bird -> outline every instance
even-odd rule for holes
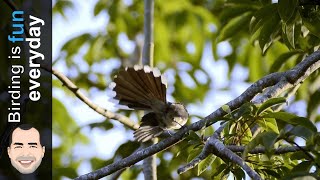
[[[115,93],[113,99],[117,100],[119,105],[124,105],[134,110],[143,110],[147,112],[141,119],[140,127],[134,132],[134,138],[139,142],[145,142],[157,137],[167,130],[179,129],[185,125],[189,116],[187,109],[182,103],[176,103],[168,102],[166,98],[167,81],[158,68],[153,68],[146,65],[135,65],[132,67],[121,68],[118,73],[114,78],[112,89]]]

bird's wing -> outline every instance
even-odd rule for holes
[[[142,117],[141,124],[139,128],[134,132],[134,136],[137,141],[141,142],[145,142],[160,135],[164,130],[161,127],[161,123],[160,125],[161,120],[157,119],[160,117],[156,115],[158,114],[152,112],[147,114]]]
[[[167,83],[164,77],[157,68],[152,68],[148,66],[143,66],[135,65],[134,67],[130,67],[119,71],[118,75],[116,75],[114,81],[115,85],[112,90],[116,92],[114,99],[119,100],[119,105],[125,105],[133,109],[150,110],[161,109],[166,103],[166,93]],[[156,106],[162,106],[160,108]]]

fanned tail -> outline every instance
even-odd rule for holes
[[[115,99],[119,100],[119,104],[128,106],[130,108],[134,109],[149,110],[154,109],[155,102],[164,102],[162,104],[166,104],[166,88],[167,84],[165,78],[163,77],[158,69],[147,66],[139,66],[137,65],[132,68],[127,68],[120,71],[114,80],[115,86],[113,89],[116,93]]]

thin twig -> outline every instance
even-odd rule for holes
[[[138,125],[133,122],[132,120],[125,116],[121,114],[111,112],[99,106],[94,103],[80,91],[78,87],[69,79],[63,74],[60,72],[54,69],[44,69],[50,72],[58,78],[63,84],[65,86],[73,93],[83,102],[89,106],[93,110],[107,118],[116,120],[123,124],[129,128],[135,130],[138,128]]]

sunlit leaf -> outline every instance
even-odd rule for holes
[[[272,131],[278,134],[279,134],[279,131],[276,120],[273,118],[264,118],[259,120],[258,119],[257,124],[265,130],[268,131]]]
[[[216,156],[212,154],[211,154],[203,160],[198,164],[198,169],[197,174],[198,176],[204,172],[213,162],[215,160]]]
[[[274,106],[275,105],[281,104],[286,102],[286,98],[282,97],[278,97],[280,98],[274,98],[270,99],[265,102],[259,107],[257,111],[257,115],[259,115],[263,112],[270,107]]]
[[[313,123],[308,119],[303,117],[296,116],[296,115],[285,112],[275,112],[273,113],[269,113],[263,116],[263,117],[268,118],[275,118],[279,120],[281,120],[287,123],[294,125],[300,125],[309,129],[316,133],[317,129]]]

